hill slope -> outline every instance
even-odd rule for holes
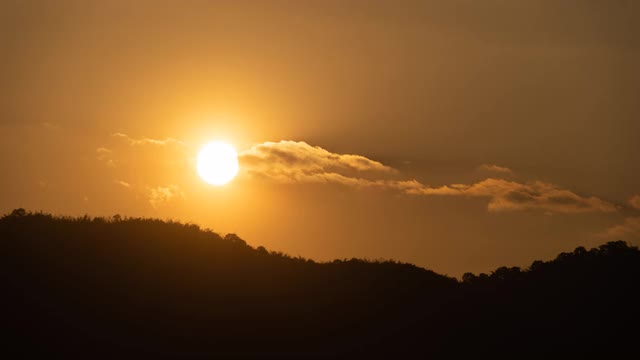
[[[591,250],[580,248],[548,262],[534,262],[529,269],[500,268],[489,275],[465,274],[462,282],[409,264],[365,261],[356,259],[319,263],[251,247],[235,235],[220,236],[192,225],[148,219],[63,218],[17,210],[0,220],[1,267],[5,324],[10,329],[16,349],[71,355],[162,355],[182,357],[219,354],[246,356],[326,356],[345,355],[396,356],[404,354],[436,355],[502,353],[520,357],[537,352],[599,353],[637,353],[639,308],[640,252],[623,242],[613,242]]]

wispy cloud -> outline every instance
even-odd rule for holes
[[[478,167],[478,170],[485,172],[490,172],[506,174],[510,175],[514,172],[509,168],[492,164],[483,164]]]
[[[43,122],[39,124],[44,128],[48,130],[54,130],[59,129],[59,126],[55,124],[48,122]]]
[[[633,208],[638,209],[640,210],[640,195],[634,195],[628,200],[629,206],[630,204]]]
[[[176,199],[184,198],[184,194],[178,185],[167,185],[165,186],[161,186],[150,188],[148,188],[148,195],[149,201],[153,208],[157,208],[170,201]]]
[[[107,147],[100,147],[96,149],[96,158],[108,166],[113,168],[111,181],[117,186],[128,191],[138,199],[140,197],[146,199],[153,208],[159,208],[167,203],[186,197],[180,182],[184,179],[185,169],[189,162],[188,148],[185,142],[171,137],[160,140],[147,137],[133,138],[123,133],[116,133],[111,135],[112,142]],[[135,183],[126,180],[133,172],[137,175]],[[157,169],[166,169],[171,170],[166,173]],[[168,185],[158,185],[163,183]]]
[[[116,183],[126,188],[131,188],[131,184],[127,182],[120,180],[116,180]]]
[[[597,236],[608,240],[621,240],[640,239],[640,217],[627,217],[622,224],[618,224],[611,227],[606,230]]]
[[[101,147],[101,148],[96,149],[98,160],[103,160],[112,154],[112,150],[105,148]]]
[[[116,164],[113,158],[113,151],[107,148],[101,147],[96,149],[96,158],[100,161],[105,162],[106,165],[110,167],[116,167]]]
[[[534,210],[534,209],[560,213],[607,212],[617,211],[616,205],[594,196],[583,196],[549,183],[538,181],[527,183],[520,183],[501,179],[489,178],[473,184],[455,184],[438,187],[425,186],[416,181],[399,182],[398,186],[407,193],[419,195],[463,196],[474,197],[484,197],[489,199],[488,211]]]
[[[156,139],[144,137],[137,139],[131,137],[123,133],[115,133],[111,136],[125,140],[130,146],[147,145],[163,146],[170,145],[178,145],[183,146],[184,142],[180,140],[173,138],[169,137],[164,139]]]

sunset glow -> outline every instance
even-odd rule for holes
[[[640,0],[481,0],[308,0],[183,0],[89,1],[67,0],[0,0],[0,170],[0,273],[6,334],[2,354],[54,358],[439,358],[557,356],[639,359],[640,269]]]

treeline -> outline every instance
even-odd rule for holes
[[[547,262],[536,261],[527,269],[501,267],[490,274],[464,274],[462,282],[413,265],[391,261],[343,260],[322,263],[250,246],[234,234],[222,236],[193,224],[137,218],[57,217],[18,209],[0,219],[0,270],[3,290],[4,323],[10,334],[8,351],[24,351],[66,355],[136,357],[145,356],[206,357],[215,356],[277,357],[396,356],[409,355],[508,354],[516,358],[536,353],[605,354],[637,354],[640,270],[640,251],[619,240],[590,250],[581,247]]]

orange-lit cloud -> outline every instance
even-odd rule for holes
[[[594,196],[584,196],[550,183],[535,181],[524,183],[495,178],[488,178],[478,182],[469,184],[452,184],[435,187],[426,185],[414,179],[408,180],[397,179],[401,174],[395,169],[375,160],[360,155],[334,153],[320,147],[310,145],[305,142],[282,141],[261,143],[239,153],[240,167],[250,176],[263,178],[282,183],[317,183],[338,184],[355,188],[380,189],[418,196],[455,196],[485,198],[489,201],[487,207],[490,212],[533,210],[556,213],[614,212],[618,206]],[[175,198],[184,198],[184,193],[178,185],[146,187],[150,203],[155,208]],[[186,145],[183,141],[172,138],[161,140],[147,138],[133,139],[126,135],[117,133],[113,136],[126,140],[132,146],[143,145],[162,146],[173,144]],[[495,165],[484,164],[479,169],[511,175],[511,169]],[[98,152],[100,160],[113,162],[111,150],[100,148]]]
[[[131,184],[130,184],[127,182],[121,180],[117,180],[116,183],[126,188],[131,188]]]
[[[528,210],[541,210],[560,213],[577,213],[598,211],[603,212],[612,212],[617,210],[616,205],[593,196],[581,196],[571,191],[560,188],[553,184],[537,181],[526,183],[521,183],[499,179],[489,178],[473,184],[455,184],[438,187],[431,187],[425,186],[416,181],[401,182],[397,185],[408,194],[425,195],[463,196],[476,197],[485,197],[489,199],[488,210],[493,211]]]
[[[606,230],[597,236],[608,240],[621,240],[640,239],[640,217],[627,217],[622,224],[615,225]]]
[[[514,173],[511,169],[493,164],[483,164],[478,167],[478,170],[488,172],[500,173],[504,174],[508,174],[510,175]]]
[[[162,140],[145,137],[139,139],[135,139],[125,134],[121,133],[115,133],[111,136],[125,140],[128,143],[133,146],[140,145],[155,145],[160,146],[171,145],[175,144],[176,145],[184,145],[183,141],[173,138],[169,137]]]
[[[632,207],[636,209],[640,209],[640,195],[633,195],[628,201],[628,202]]]
[[[46,129],[51,130],[55,130],[59,128],[59,126],[53,123],[47,122],[42,122],[40,125]]]
[[[252,174],[286,182],[337,182],[342,183],[349,182],[353,183],[357,178],[353,174],[370,175],[395,174],[396,170],[381,163],[359,155],[334,153],[317,146],[312,146],[304,142],[286,141],[268,142],[256,145],[240,153],[239,158],[242,167]]]
[[[167,185],[165,186],[160,186],[152,188],[148,188],[148,192],[149,202],[152,206],[152,207],[157,208],[162,205],[174,199],[183,198],[185,197],[183,192],[178,185]]]
[[[152,208],[157,209],[169,202],[185,198],[184,186],[180,184],[180,175],[168,178],[161,174],[166,169],[173,174],[183,174],[189,161],[186,142],[170,137],[161,140],[148,137],[134,138],[122,133],[116,133],[111,136],[117,141],[106,147],[96,148],[96,158],[108,166],[113,168],[112,173],[112,181],[122,189],[131,190],[136,197],[141,196],[147,199]],[[134,174],[135,178],[135,184],[122,178],[130,178]]]
[[[386,179],[384,175],[397,174],[396,170],[381,163],[359,155],[336,154],[319,147],[314,147],[304,142],[282,141],[277,143],[271,142],[257,145],[241,153],[241,163],[251,173],[258,174],[280,182],[332,183],[361,188],[377,188],[391,190],[398,190],[409,195],[434,196],[452,196],[483,197],[489,199],[488,210],[492,212],[522,210],[538,210],[555,213],[611,212],[617,210],[615,205],[593,196],[582,196],[552,184],[539,181],[524,183],[491,178],[472,184],[454,184],[437,187],[427,186],[415,180],[402,180]],[[510,169],[494,165],[483,165],[480,169],[503,173],[513,173]]]
[[[96,158],[100,161],[105,162],[106,165],[110,167],[116,167],[116,163],[113,159],[113,154],[112,150],[102,147],[99,148],[95,150],[97,155]]]

